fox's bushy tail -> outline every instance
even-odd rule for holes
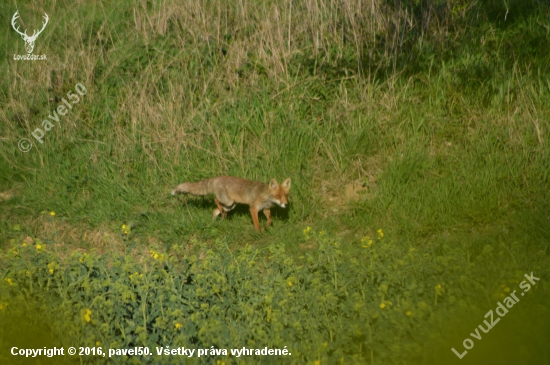
[[[182,183],[176,186],[172,192],[172,195],[176,195],[179,193],[186,193],[194,195],[198,195],[200,196],[207,195],[213,193],[212,189],[211,189],[209,184],[210,180],[206,180],[198,182],[188,182]]]

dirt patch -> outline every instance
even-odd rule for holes
[[[351,201],[352,200],[356,201],[365,198],[367,191],[368,193],[368,187],[367,189],[365,182],[356,181],[349,184],[344,187],[344,196],[347,201]]]
[[[312,250],[316,248],[316,245],[312,243],[303,243],[299,244],[300,249],[305,250]]]
[[[355,181],[347,184],[342,187],[335,186],[326,181],[322,183],[322,194],[327,197],[332,206],[336,208],[347,203],[351,201],[356,201],[364,198],[368,190],[361,181]]]
[[[9,200],[16,196],[17,190],[17,188],[13,188],[11,189],[0,193],[0,202]]]
[[[326,214],[333,214],[345,208],[343,207],[350,203],[364,200],[368,200],[372,198],[376,189],[377,181],[382,172],[383,157],[379,156],[373,156],[367,157],[361,156],[357,156],[351,161],[352,167],[350,170],[354,175],[360,177],[351,181],[348,177],[340,176],[328,178],[320,182],[321,187],[319,195],[325,198],[323,200],[330,202]]]
[[[372,194],[368,184],[363,181],[358,180],[342,185],[335,185],[328,181],[323,181],[321,184],[321,192],[322,196],[326,197],[329,203],[330,203],[328,208],[331,213],[339,211],[342,207],[351,202],[359,201],[364,199],[368,199]]]
[[[60,257],[67,257],[76,252],[88,252],[92,251],[102,254],[115,251],[122,253],[124,252],[125,243],[121,235],[110,231],[108,227],[102,226],[97,228],[91,229],[85,224],[80,224],[74,225],[57,216],[50,216],[47,212],[33,219],[21,224],[21,230],[19,238],[15,240],[19,242],[34,245],[41,241],[54,248]]]

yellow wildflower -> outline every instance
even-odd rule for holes
[[[387,306],[386,305],[385,303],[381,303],[380,306],[381,309],[383,309]]]
[[[441,284],[438,284],[435,286],[436,294],[440,296],[441,294],[442,296],[442,288]]]
[[[100,341],[96,341],[95,344],[96,346],[100,346],[101,345]]]
[[[384,236],[383,230],[381,229],[380,228],[377,232],[379,236],[379,239],[382,239]]]
[[[51,215],[49,216],[53,216],[51,217],[55,216],[56,213],[53,211],[52,210],[49,214]]]
[[[8,303],[0,303],[0,310],[2,310],[8,306]]]
[[[175,324],[175,328],[176,330],[184,326],[182,324],[178,322],[178,323]]]
[[[41,244],[37,244],[36,247],[36,249],[40,251],[41,249],[42,251],[43,247]]]
[[[303,233],[306,239],[310,239],[309,232],[310,234],[311,228],[312,227],[307,226],[309,227],[306,227],[303,231]]]
[[[85,322],[89,322],[91,321],[91,317],[92,311],[89,309],[87,308],[83,311],[82,318]]]
[[[131,229],[131,227],[124,224],[123,224],[121,228],[122,228],[122,230],[123,234],[128,235],[130,233]]]
[[[408,312],[407,310],[405,314],[410,317],[412,314],[412,313],[409,309]]]
[[[366,236],[362,238],[361,238],[360,242],[362,243],[362,247],[364,248],[368,248],[368,247],[372,246],[373,242],[370,236]]]
[[[152,249],[150,249],[150,255],[153,259],[158,260],[163,260],[165,259],[165,255],[157,252]]]
[[[14,284],[12,279],[11,278],[7,278],[3,280],[8,284],[8,285],[13,286]]]

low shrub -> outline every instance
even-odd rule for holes
[[[421,342],[427,338],[435,346],[439,334],[434,330],[451,316],[476,306],[486,309],[510,291],[508,287],[522,280],[525,270],[538,270],[539,264],[527,268],[513,258],[514,245],[487,245],[474,255],[462,246],[443,245],[421,249],[392,241],[380,230],[371,237],[366,236],[352,243],[343,243],[323,231],[316,233],[308,227],[304,231],[304,247],[310,251],[302,256],[289,255],[281,244],[260,250],[247,247],[232,252],[224,249],[215,252],[202,244],[199,254],[186,254],[183,246],[174,246],[168,253],[151,249],[149,258],[113,253],[103,255],[77,252],[64,257],[52,247],[37,240],[34,245],[14,243],[0,262],[0,276],[3,290],[0,296],[0,319],[19,318],[39,313],[32,324],[42,321],[53,335],[51,343],[64,347],[73,346],[94,348],[92,355],[80,357],[83,363],[181,363],[182,359],[210,364],[249,363],[280,363],[283,356],[290,363],[407,363],[422,359],[426,349]],[[121,351],[109,359],[109,350],[137,348],[147,347],[152,356],[123,356]],[[9,334],[14,330],[5,325],[0,330],[2,347],[13,346]],[[193,355],[158,355],[157,351],[183,348],[195,351]],[[288,355],[270,356],[254,355],[263,349],[287,350]],[[13,363],[14,357],[5,349],[0,352],[0,362]],[[99,347],[105,356],[93,356]],[[548,276],[548,268],[535,274]],[[256,349],[247,355],[243,348]]]

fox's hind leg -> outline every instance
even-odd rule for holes
[[[235,208],[236,204],[234,201],[229,203],[225,202],[222,203],[219,199],[215,198],[215,202],[218,208],[213,211],[213,218],[216,219],[218,215],[222,214],[222,219],[226,218],[227,216],[227,212]]]
[[[213,218],[216,219],[218,215],[222,214],[222,219],[226,217],[226,213],[223,206],[219,201],[216,197],[215,202],[218,208],[213,210]]]

